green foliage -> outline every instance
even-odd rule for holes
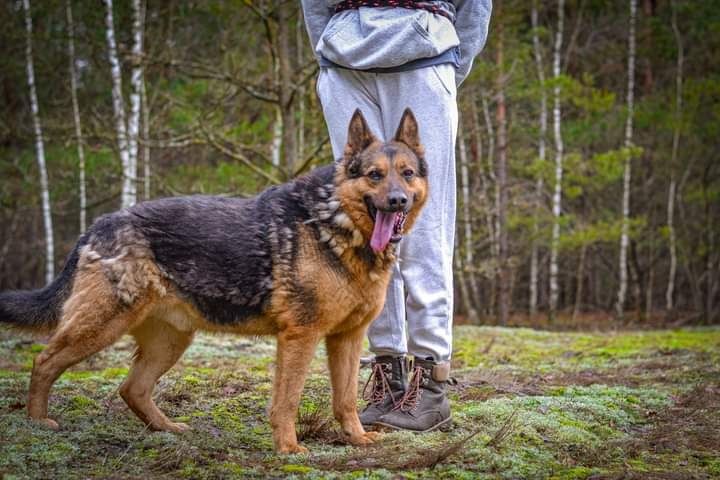
[[[214,165],[210,165],[199,163],[187,163],[179,166],[167,175],[166,182],[167,186],[171,191],[187,194],[191,193],[214,194],[223,193],[233,195],[241,193],[253,193],[258,186],[254,174],[250,172],[249,168],[236,162],[221,161]]]

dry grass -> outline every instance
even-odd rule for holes
[[[313,407],[301,408],[298,414],[296,430],[298,441],[303,442],[307,440],[312,440],[331,445],[334,444],[342,444],[342,436],[340,432],[337,428],[333,417],[328,408],[320,406],[311,406]]]
[[[648,425],[641,430],[641,435],[632,442],[636,450],[646,450],[656,453],[675,453],[685,450],[692,450],[700,452],[716,453],[720,444],[720,383],[704,383],[697,386],[688,393],[680,396],[674,404],[661,412],[647,412]]]

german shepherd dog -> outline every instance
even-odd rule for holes
[[[77,243],[58,278],[41,290],[0,293],[0,320],[19,328],[52,334],[46,349],[35,358],[29,390],[28,416],[56,430],[59,424],[48,417],[48,394],[55,380],[69,367],[113,344],[127,332],[138,342],[132,366],[119,391],[128,406],[150,429],[182,432],[190,427],[169,420],[153,401],[152,394],[156,381],[178,361],[198,330],[277,336],[277,355],[270,414],[274,447],[281,453],[307,452],[296,440],[295,421],[306,374],[319,341],[325,338],[333,397],[333,411],[351,445],[372,444],[378,434],[363,430],[356,409],[359,360],[365,330],[383,307],[396,244],[415,221],[428,195],[427,169],[414,115],[406,109],[393,140],[383,144],[371,133],[359,109],[349,123],[348,140],[341,160],[249,199],[197,196],[152,200],[99,218]]]

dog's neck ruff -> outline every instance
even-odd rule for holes
[[[305,223],[314,227],[318,232],[320,242],[324,243],[335,256],[342,260],[343,256],[349,249],[353,249],[357,255],[367,263],[371,270],[385,270],[396,260],[395,246],[392,242],[382,251],[374,251],[370,244],[350,217],[343,209],[340,201],[335,194],[335,184],[327,183],[318,187],[309,195],[314,198],[307,205],[310,218]]]

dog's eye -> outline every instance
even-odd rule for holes
[[[368,177],[373,180],[376,181],[378,181],[382,179],[383,177],[382,173],[376,170],[373,170],[368,173]]]
[[[405,178],[409,180],[409,179],[413,178],[413,177],[415,173],[413,170],[409,169],[405,169],[402,173],[402,174]]]

